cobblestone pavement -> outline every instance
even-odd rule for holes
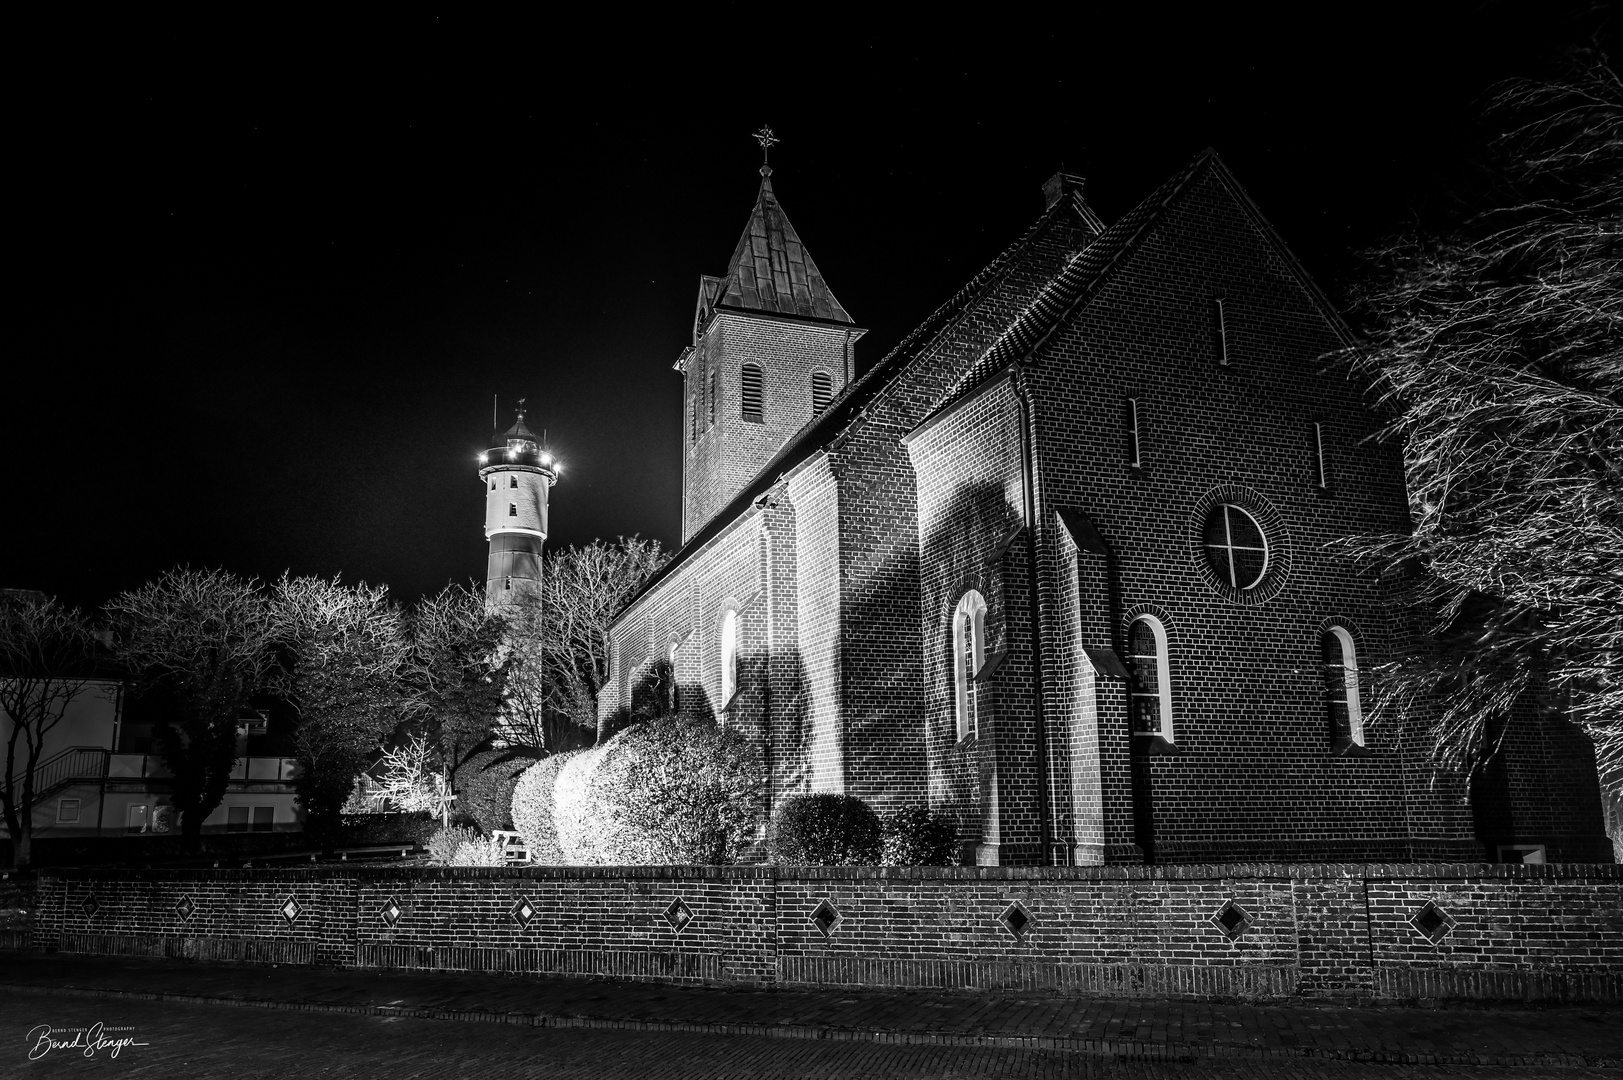
[[[792,1039],[662,1032],[570,1030],[320,1011],[298,1011],[71,994],[43,989],[0,992],[0,1078],[23,1080],[117,1077],[132,1080],[264,1080],[386,1077],[391,1080],[467,1077],[492,1080],[521,1077],[663,1080],[692,1077],[745,1080],[845,1078],[1098,1078],[1102,1080],[1410,1080],[1623,1078],[1623,1069],[1407,1065],[1330,1061],[1296,1057],[1187,1063],[1117,1060],[1096,1056],[1005,1048],[882,1045],[867,1041]],[[131,1039],[138,1044],[92,1051],[61,1046],[29,1061],[29,1050],[39,1051],[40,1025],[50,1025],[60,1040],[99,1022],[103,1039]]]
[[[1623,1066],[1623,1009],[1615,1005],[1544,1008],[1422,1008],[1226,1004],[952,992],[712,989],[578,978],[226,964],[13,952],[0,954],[0,989],[37,993],[51,991],[93,996],[163,994],[176,1003],[255,1002],[298,1008],[486,1021],[555,1029],[575,1028],[898,1044],[927,1044],[945,1048],[1051,1050],[1149,1060],[1298,1057],[1424,1064]]]

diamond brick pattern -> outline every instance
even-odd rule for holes
[[[304,910],[294,896],[289,896],[279,910],[290,927],[295,923]]]
[[[693,918],[693,912],[679,896],[663,912],[664,917],[675,933],[680,934],[691,922]]]
[[[838,910],[828,899],[823,898],[813,910],[809,917],[814,926],[825,939],[831,938],[843,921],[843,916]]]
[[[527,897],[521,896],[509,911],[509,916],[511,920],[522,928],[527,928],[537,915],[537,909]]]
[[[86,919],[93,918],[101,908],[101,906],[93,894],[86,897],[80,906],[80,908]]]
[[[1208,920],[1230,940],[1238,940],[1253,924],[1251,916],[1230,898]]]
[[[399,921],[403,912],[396,897],[391,896],[380,911],[380,918],[391,928],[395,927]]]
[[[183,896],[176,905],[174,910],[182,922],[188,921],[197,909],[197,905],[191,896]]]
[[[1419,934],[1434,944],[1439,943],[1456,926],[1456,921],[1433,900],[1428,900],[1410,917],[1409,922]]]
[[[998,920],[1009,933],[1017,940],[1022,940],[1030,929],[1034,921],[1030,912],[1018,899],[1010,903],[998,917]]]

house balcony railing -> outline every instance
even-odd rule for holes
[[[285,757],[243,757],[236,759],[230,778],[234,781],[293,782],[298,772],[297,759]],[[148,754],[112,754],[107,773],[109,780],[128,779],[161,779],[173,776],[160,755]]]

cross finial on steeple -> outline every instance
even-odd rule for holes
[[[517,418],[520,423],[523,421],[525,410],[525,404],[528,398],[520,397],[517,401]]]
[[[769,156],[770,147],[780,141],[769,126],[764,125],[754,136],[762,148],[763,155],[762,175],[770,175]]]

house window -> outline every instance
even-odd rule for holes
[[[144,833],[150,830],[149,804],[132,804],[127,807],[127,821],[126,828],[128,833]]]
[[[959,601],[952,622],[952,645],[955,700],[956,734],[959,741],[978,734],[979,688],[977,680],[985,664],[985,601],[979,592],[970,589]]]
[[[1133,468],[1141,468],[1140,435],[1140,422],[1138,398],[1127,398],[1128,464]]]
[[[251,831],[258,832],[269,832],[273,831],[275,816],[275,806],[256,806],[252,808],[251,825]]]
[[[1166,632],[1162,623],[1153,616],[1143,615],[1132,623],[1129,632],[1131,714],[1134,735],[1159,736],[1169,742],[1173,741],[1172,718]]]
[[[1222,503],[1212,509],[1204,524],[1204,543],[1208,562],[1220,581],[1239,591],[1252,588],[1260,582],[1268,569],[1269,551],[1266,537],[1257,521],[1247,511],[1233,504]]]
[[[244,832],[249,831],[250,823],[250,808],[246,806],[229,806],[227,810],[227,832]]]
[[[833,394],[833,383],[832,378],[828,372],[818,370],[812,374],[812,396],[813,416],[818,415],[828,407],[832,400]]]
[[[1349,631],[1341,626],[1331,626],[1321,636],[1321,647],[1328,714],[1333,742],[1341,748],[1351,745],[1363,746],[1365,742],[1361,711],[1358,671],[1354,641]]]
[[[759,423],[763,421],[764,405],[764,389],[762,369],[758,364],[746,363],[741,368],[741,416],[744,421]]]
[[[1215,326],[1217,349],[1217,358],[1220,366],[1229,366],[1229,355],[1227,341],[1225,303],[1222,298],[1216,298],[1214,302]]]
[[[509,517],[517,517],[516,503],[510,503],[509,508]]]
[[[738,622],[736,609],[730,608],[723,614],[720,637],[720,702],[723,709],[729,707],[737,689],[738,645]]]
[[[58,801],[57,814],[57,824],[76,824],[79,820],[81,801],[77,798],[63,798]]]

